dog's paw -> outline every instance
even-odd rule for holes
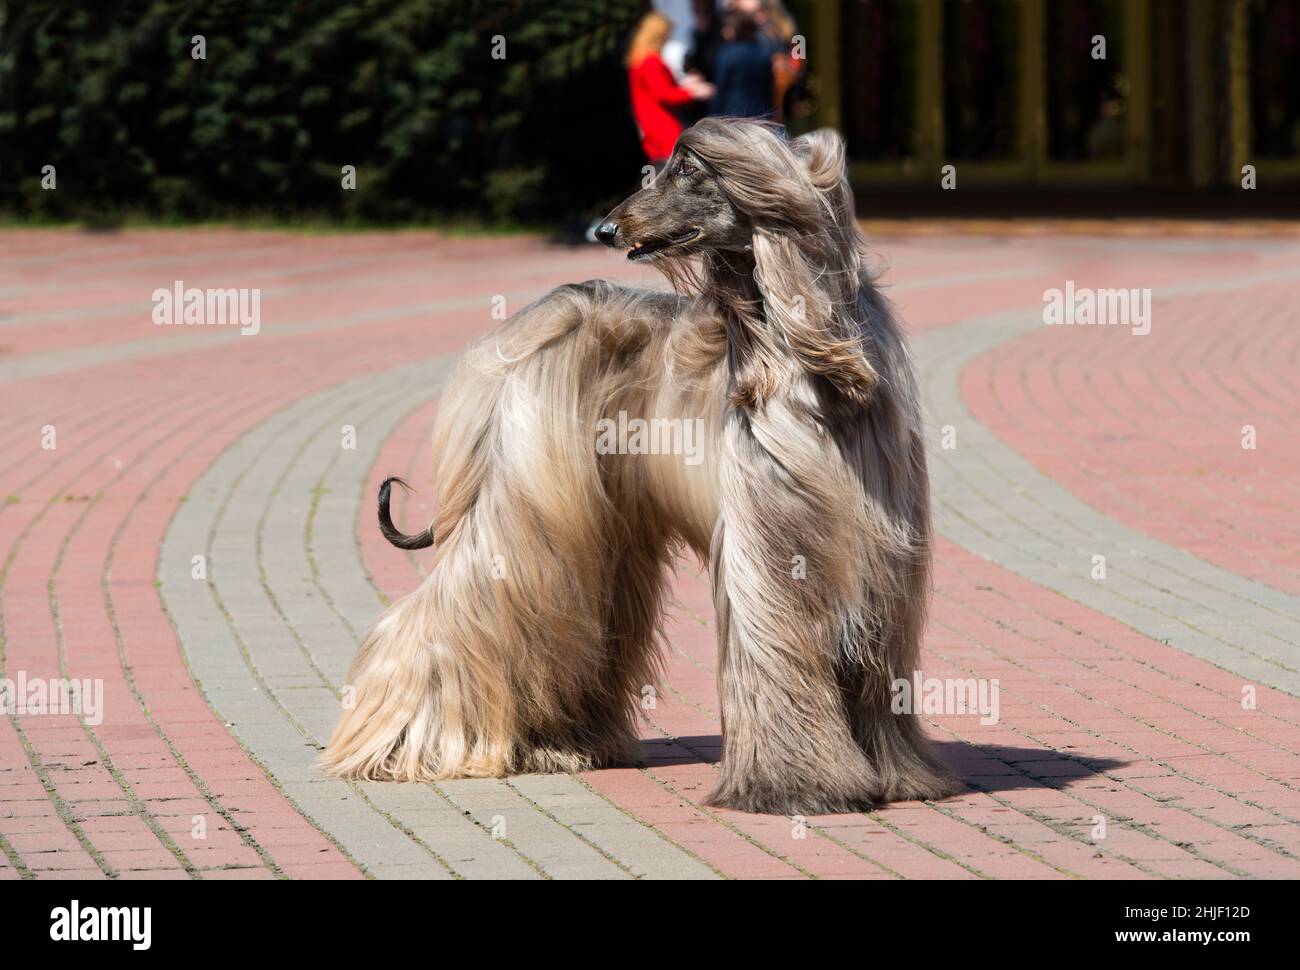
[[[945,773],[931,773],[923,776],[911,776],[894,782],[879,794],[878,800],[882,802],[909,801],[938,801],[964,792],[968,790],[964,782],[954,775]]]
[[[880,802],[864,787],[843,791],[818,789],[814,787],[791,789],[776,786],[756,785],[739,785],[722,780],[706,799],[707,806],[732,809],[749,813],[779,815],[787,817],[853,813],[871,810]]]

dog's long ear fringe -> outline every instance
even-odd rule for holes
[[[826,376],[849,400],[868,403],[880,376],[867,360],[859,339],[849,333],[838,315],[842,311],[818,289],[814,271],[807,264],[797,244],[785,236],[758,230],[754,236],[755,278],[764,293],[767,317],[774,322],[783,341],[807,371]],[[853,290],[845,288],[845,298]]]
[[[846,176],[845,145],[842,136],[830,129],[820,129],[793,139],[790,143],[791,149],[804,160],[814,186],[823,191],[833,190]]]
[[[409,491],[409,487],[401,478],[389,477],[380,485],[378,507],[378,519],[381,532],[392,545],[405,550],[413,550],[425,548],[435,544],[431,526],[420,533],[412,535],[404,534],[397,529],[392,521],[390,509],[391,486],[394,482]]]
[[[699,154],[714,171],[731,203],[752,221],[753,278],[762,296],[762,306],[752,308],[726,300],[748,330],[745,364],[737,379],[732,400],[739,405],[764,399],[783,370],[780,361],[791,356],[805,372],[827,379],[848,401],[868,405],[881,378],[869,358],[857,313],[862,284],[861,247],[850,187],[846,177],[844,140],[835,132],[824,129],[787,142],[772,126],[707,118],[686,131],[679,142]],[[728,266],[716,266],[705,258],[703,293],[717,299],[717,284],[728,276]]]

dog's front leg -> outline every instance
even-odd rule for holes
[[[844,622],[837,605],[837,588],[843,585],[842,541],[829,510],[852,483],[834,449],[813,428],[795,419],[790,409],[771,403],[760,416],[744,410],[730,413],[724,429],[720,475],[721,511],[710,552],[719,642],[719,683],[723,732],[721,776],[709,799],[710,804],[757,812],[812,814],[858,810],[868,806],[879,787],[873,768],[854,739],[835,667]]]

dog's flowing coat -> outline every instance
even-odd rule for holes
[[[599,235],[663,267],[678,293],[646,291],[598,281],[558,288],[470,348],[444,397],[434,438],[439,515],[409,546],[437,543],[437,556],[422,587],[393,605],[362,644],[352,668],[353,697],[322,759],[327,771],[351,777],[409,780],[571,770],[636,762],[642,689],[656,682],[664,597],[675,555],[685,546],[708,560],[715,597],[723,752],[712,804],[788,814],[851,811],[888,799],[943,797],[960,787],[931,751],[916,716],[891,713],[891,683],[916,668],[929,584],[929,503],[920,411],[910,359],[892,314],[864,268],[840,138],[824,131],[790,141],[760,123],[707,120],[688,130],[656,182],[615,209]],[[599,420],[628,416],[705,422],[705,460],[692,466],[681,455],[599,454],[595,444]],[[386,487],[380,503],[386,534],[403,541],[388,519]]]

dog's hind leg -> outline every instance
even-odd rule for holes
[[[630,524],[627,530],[615,528],[613,541],[618,550],[609,563],[609,599],[604,613],[603,650],[571,718],[556,724],[549,736],[531,745],[524,770],[544,771],[637,764],[640,756],[638,705],[658,687],[660,656],[659,630],[667,571],[666,545],[655,536]]]
[[[393,605],[360,647],[351,672],[352,697],[321,760],[325,770],[343,776],[403,780],[499,775],[528,770],[575,770],[627,760],[635,756],[634,694],[653,665],[654,637],[650,618],[658,608],[654,553],[638,552],[634,533],[609,495],[593,437],[611,386],[618,384],[621,355],[609,352],[600,330],[601,293],[592,287],[565,287],[524,311],[470,350],[443,398],[434,439],[439,512],[431,534],[439,549],[423,586]],[[615,317],[630,331],[625,306]]]
[[[510,564],[499,558],[513,551],[501,529],[510,527],[503,483],[491,459],[500,446],[497,427],[500,383],[479,381],[471,363],[464,363],[443,397],[436,436],[441,452],[437,461],[440,515],[432,533],[439,549],[420,588],[396,601],[366,636],[352,663],[341,716],[320,763],[329,774],[377,780],[415,781],[458,776],[487,776],[505,774],[516,759],[522,737],[513,688],[511,648],[523,650],[516,609],[494,619],[500,600],[517,601],[494,577]]]

